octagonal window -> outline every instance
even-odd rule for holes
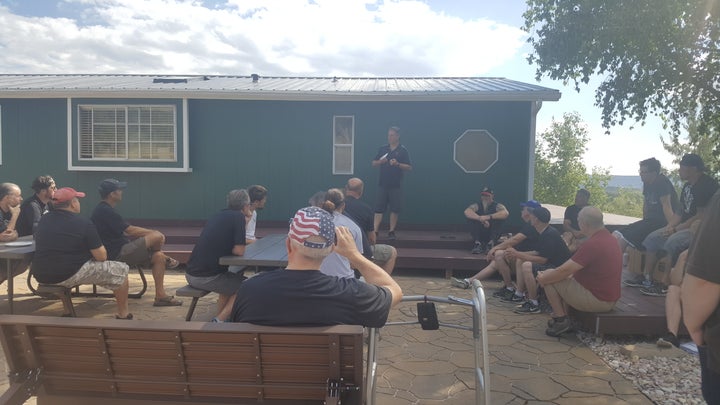
[[[486,130],[471,129],[464,132],[454,143],[454,159],[457,165],[467,173],[485,173],[498,161],[499,151],[499,144],[495,138]]]

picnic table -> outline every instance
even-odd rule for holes
[[[14,281],[12,275],[12,268],[14,264],[14,260],[20,261],[25,260],[30,261],[34,255],[35,249],[35,242],[32,235],[28,235],[19,238],[15,241],[12,242],[0,243],[0,258],[5,260],[7,268],[7,284],[9,312],[12,314],[14,309],[13,303],[14,289]]]
[[[288,234],[270,234],[247,246],[243,256],[230,255],[221,257],[219,261],[220,265],[249,266],[253,266],[282,267],[286,267],[288,262],[285,241]]]

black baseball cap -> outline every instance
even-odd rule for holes
[[[547,208],[543,207],[537,207],[539,208],[534,208],[532,211],[532,215],[533,215],[540,221],[544,223],[549,223],[551,218],[551,216],[550,212]]]
[[[680,162],[680,166],[694,167],[701,171],[704,171],[705,167],[704,163],[702,159],[699,155],[692,153],[688,154],[685,154],[682,158]]]
[[[122,182],[116,179],[106,179],[101,182],[98,188],[101,195],[106,195],[114,191],[124,189],[127,187],[127,182]]]

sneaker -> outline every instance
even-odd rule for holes
[[[670,332],[667,333],[667,334],[659,338],[656,343],[658,347],[667,348],[675,347],[679,347],[679,341],[677,337],[678,336],[676,336]]]
[[[501,300],[506,302],[521,303],[526,301],[524,294],[521,296],[516,295],[518,294],[513,294],[512,296],[508,297],[501,297]]]
[[[518,308],[517,307],[514,311],[515,313],[524,314],[529,314],[540,313],[540,309],[539,305],[534,304],[530,301],[528,300]]]
[[[390,240],[396,240],[396,235],[394,231],[389,231],[387,239]]]
[[[508,289],[504,287],[499,290],[494,293],[493,292],[493,297],[500,298],[501,300],[504,299],[508,299],[512,297],[516,291],[512,290],[508,290]]]
[[[552,317],[547,321],[547,326],[550,327],[552,327],[556,321],[556,318]]]
[[[469,289],[470,287],[470,282],[466,279],[453,278],[455,277],[451,278],[451,286],[454,287],[465,289]]]
[[[558,337],[567,332],[571,329],[571,323],[569,318],[565,316],[565,319],[561,321],[555,320],[551,326],[546,329],[546,335],[553,337]]]
[[[650,280],[646,280],[644,276],[640,275],[633,279],[628,279],[623,281],[623,285],[630,287],[637,288],[648,287],[652,286],[652,282]]]
[[[664,297],[667,293],[667,287],[661,284],[656,284],[649,287],[644,287],[640,288],[641,294],[649,296]]]
[[[483,253],[483,249],[482,244],[476,242],[472,250],[471,251],[472,254],[481,254]]]

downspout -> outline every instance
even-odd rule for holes
[[[527,192],[528,200],[533,199],[534,191],[535,163],[536,133],[536,127],[537,115],[542,107],[542,101],[536,101],[531,103],[531,111],[529,152],[529,164]]]

